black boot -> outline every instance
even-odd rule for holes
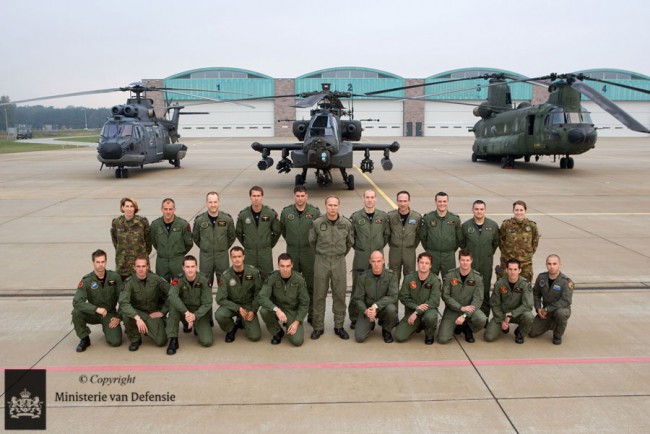
[[[465,341],[469,343],[474,343],[475,341],[475,337],[474,339],[473,333],[469,325],[470,324],[465,323],[463,326],[463,330],[465,337]]]
[[[79,343],[75,350],[78,352],[84,352],[91,344],[89,336],[85,336],[87,337],[82,338]]]
[[[179,347],[178,342],[178,338],[173,337],[171,338],[170,339],[169,344],[167,350],[167,355],[174,355]]]

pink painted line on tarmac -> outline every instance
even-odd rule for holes
[[[403,361],[381,362],[318,362],[296,363],[251,363],[197,364],[167,365],[114,365],[92,366],[63,366],[35,367],[39,369],[45,369],[51,372],[103,372],[174,371],[240,371],[316,369],[368,369],[440,367],[462,367],[471,366],[472,362],[468,360],[448,360],[434,361]],[[473,364],[477,366],[547,365],[569,365],[576,364],[580,365],[603,364],[650,363],[650,357],[588,357],[584,358],[521,359],[474,360]]]

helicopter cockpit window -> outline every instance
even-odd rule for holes
[[[310,130],[310,134],[312,137],[319,136],[334,136],[335,134],[334,130],[330,121],[330,117],[326,115],[318,116],[313,120]]]
[[[107,138],[124,137],[128,137],[132,136],[133,132],[133,126],[130,124],[106,123],[102,129],[101,136]]]
[[[592,123],[591,119],[588,112],[584,111],[578,112],[566,112],[562,110],[557,110],[551,113],[552,124],[556,125],[571,124]]]

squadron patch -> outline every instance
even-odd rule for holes
[[[500,289],[501,294],[506,294],[507,292],[508,291],[506,286],[502,286]]]
[[[527,232],[531,232],[532,230],[532,228],[530,226],[526,226],[525,231]]]
[[[381,224],[383,223],[383,219],[375,219],[375,224]]]
[[[82,288],[84,285],[83,281],[80,281],[78,285],[78,289]]]
[[[204,229],[207,228],[208,228],[209,224],[208,222],[202,222],[200,225],[200,227]]]
[[[236,286],[237,283],[235,279],[233,278],[232,277],[229,281],[229,285],[232,286]]]
[[[409,224],[413,225],[417,223],[415,219],[410,219],[409,221],[408,219],[408,224]]]
[[[574,284],[572,280],[569,280],[568,285],[567,285],[570,290],[573,290],[574,288]]]
[[[471,228],[468,228],[467,232],[470,234],[472,234],[476,231],[475,230],[473,227],[469,227]]]
[[[435,220],[431,220],[430,225],[432,227],[436,227],[437,225],[437,221]]]
[[[366,219],[364,218],[360,218],[357,220],[357,224],[361,226],[365,225],[366,221]]]
[[[306,219],[312,219],[314,218],[313,214],[309,213],[306,213],[305,216]]]
[[[173,279],[170,283],[172,285],[177,286],[179,282],[178,281],[177,279]]]
[[[251,224],[251,219],[248,217],[246,217],[245,222],[245,224]]]
[[[415,281],[411,281],[409,284],[410,289],[416,289],[417,287],[417,283]]]
[[[93,289],[98,289],[99,286],[98,283],[93,281],[90,286],[92,290]]]
[[[457,278],[452,278],[450,282],[452,286],[453,285],[458,285],[459,281]]]
[[[292,221],[297,217],[293,214],[291,213],[287,215],[287,219],[291,221]]]
[[[431,283],[427,283],[423,286],[427,289],[431,289],[433,285]]]
[[[545,287],[547,283],[546,279],[541,279],[539,283],[540,287]]]
[[[327,229],[327,223],[324,222],[320,224],[320,230],[322,231],[326,231]]]

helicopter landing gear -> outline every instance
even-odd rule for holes
[[[128,178],[129,176],[129,172],[127,168],[121,167],[117,167],[115,173],[115,177],[119,179],[120,178]]]
[[[317,184],[322,187],[328,186],[332,184],[332,180],[331,173],[329,170],[322,170],[322,172],[319,168],[316,172],[316,174]]]
[[[510,168],[514,169],[515,167],[515,159],[510,156],[503,156],[501,160],[501,167],[504,168]]]
[[[341,167],[341,172],[344,182],[348,188],[348,190],[354,190],[355,186],[354,185],[354,176],[352,175],[348,175],[345,169]]]
[[[471,160],[471,161],[475,163],[476,162],[478,161],[478,157],[476,153],[472,153]]]
[[[306,181],[307,169],[303,169],[302,174],[297,174],[295,177],[295,186],[302,185],[304,185]]]
[[[527,163],[530,162],[531,157],[529,156],[531,155],[528,155],[524,157],[524,161]]]
[[[574,167],[574,159],[571,157],[562,157],[560,160],[560,168],[563,169],[573,169]]]
[[[170,160],[170,165],[171,163],[174,167],[175,168],[181,168],[180,159],[176,158],[177,159]]]

